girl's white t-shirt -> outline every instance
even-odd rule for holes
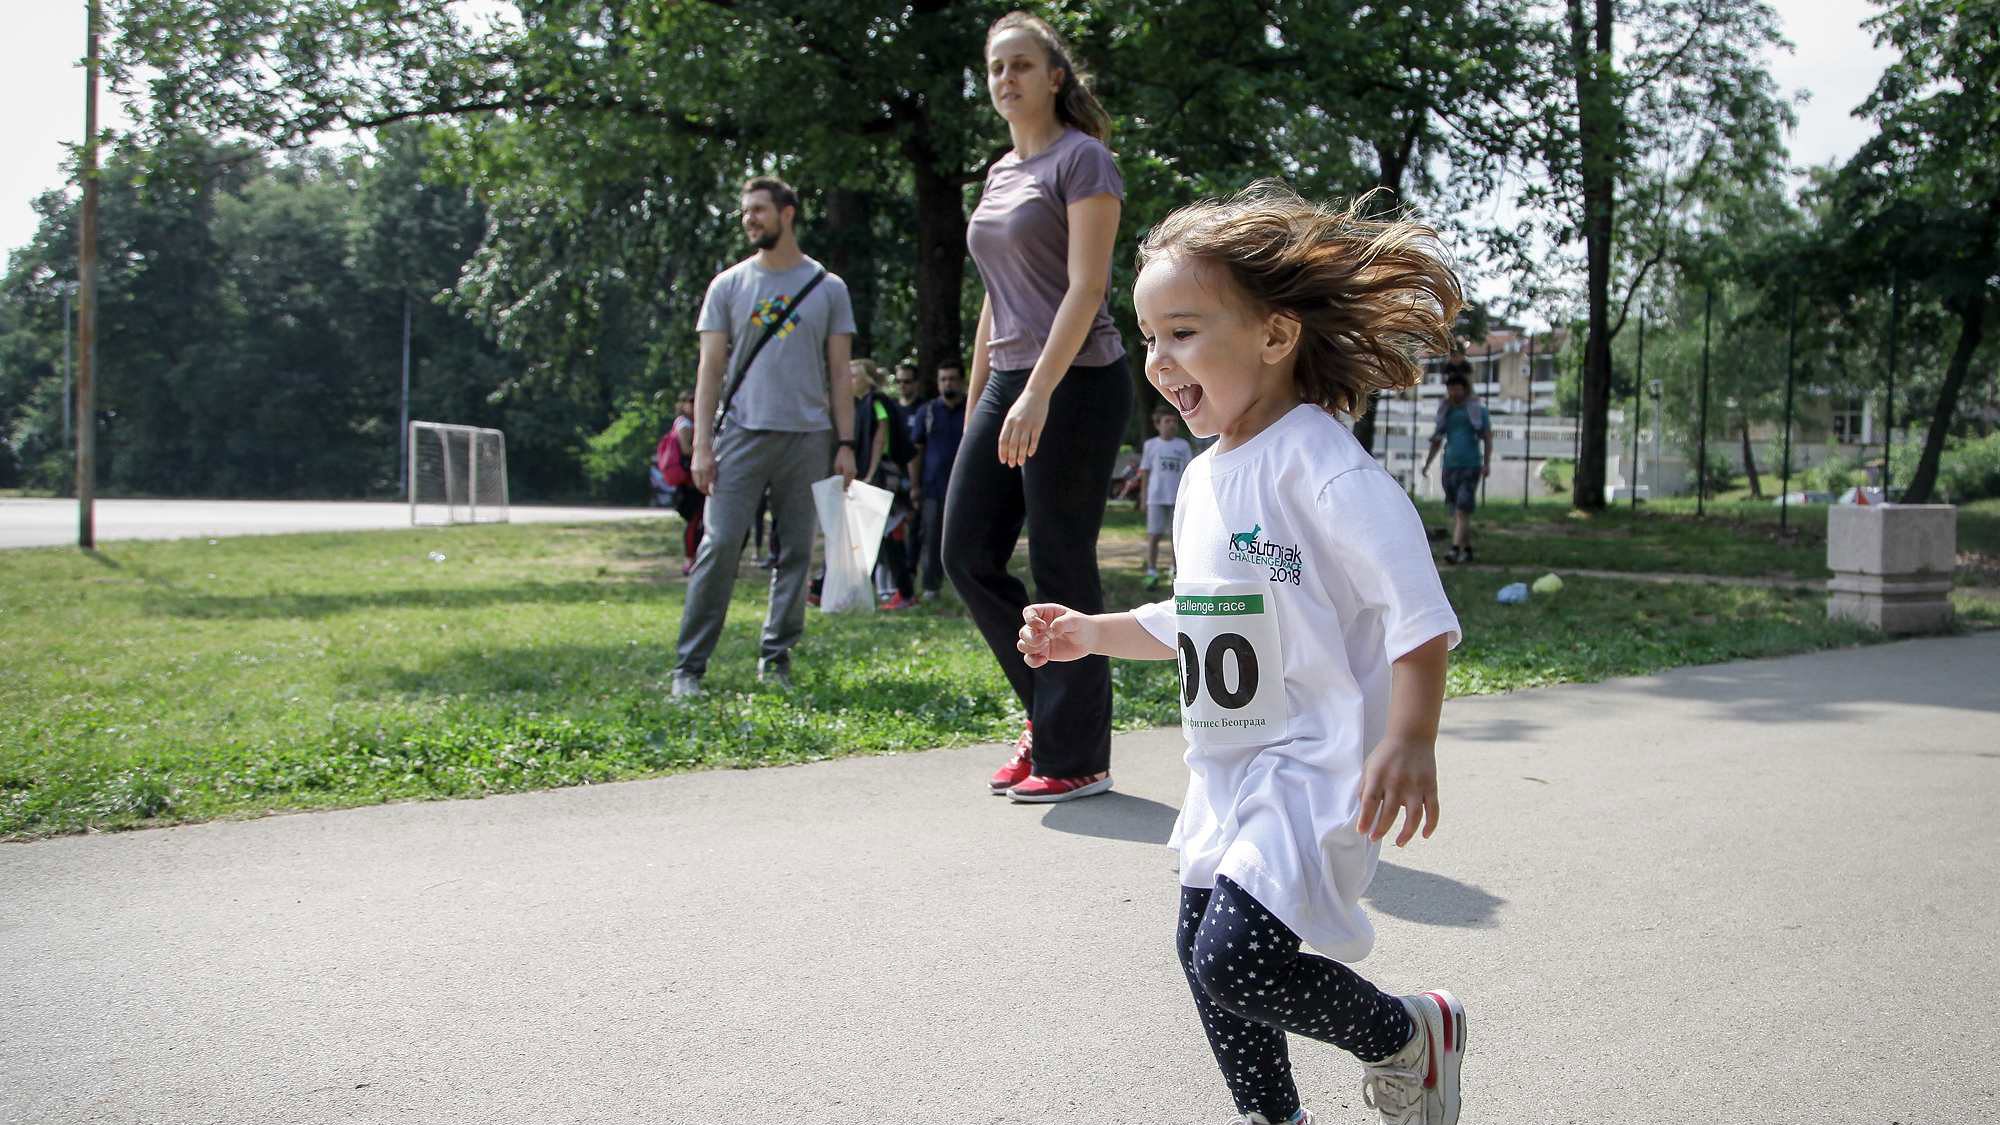
[[[1176,597],[1133,611],[1148,633],[1179,651],[1190,785],[1169,846],[1179,847],[1182,885],[1210,889],[1219,873],[1240,885],[1316,950],[1341,961],[1358,961],[1371,950],[1375,933],[1359,903],[1378,861],[1379,846],[1354,830],[1364,758],[1386,733],[1393,661],[1441,634],[1458,645],[1460,625],[1441,585],[1419,517],[1403,490],[1336,418],[1304,403],[1241,446],[1196,456],[1182,478],[1174,516]]]

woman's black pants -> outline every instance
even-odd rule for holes
[[[1000,464],[996,448],[1002,423],[1031,373],[1026,370],[994,370],[968,417],[946,497],[942,551],[944,567],[1034,725],[1034,774],[1055,778],[1082,777],[1109,769],[1112,696],[1109,660],[1099,655],[1029,670],[1015,646],[1030,592],[1007,568],[1024,526],[1029,538],[1028,571],[1034,585],[1034,601],[1060,603],[1086,613],[1101,613],[1105,609],[1096,553],[1110,477],[1134,401],[1131,377],[1123,358],[1107,366],[1073,366],[1054,392],[1037,452],[1019,469]]]

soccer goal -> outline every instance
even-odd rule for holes
[[[409,497],[412,525],[441,525],[508,521],[508,491],[504,434],[501,430],[412,420],[409,435]]]

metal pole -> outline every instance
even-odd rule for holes
[[[1788,509],[1794,390],[1794,364],[1796,329],[1797,295],[1794,291],[1789,307],[1783,435],[1783,452],[1781,462],[1781,532],[1788,529]]]
[[[1894,410],[1894,395],[1898,345],[1898,329],[1900,317],[1900,279],[1892,276],[1892,305],[1889,332],[1887,385],[1885,393],[1884,428],[1884,462],[1882,478],[1882,490],[1883,502],[1889,503],[1891,496]]]
[[[1582,380],[1584,373],[1585,357],[1579,353],[1573,365],[1573,373],[1576,378],[1574,400],[1575,412],[1573,416],[1573,466],[1580,466],[1581,456],[1581,404]],[[1573,335],[1574,322],[1571,327]]]
[[[410,384],[411,300],[406,292],[403,303],[401,394],[401,405],[399,417],[399,461],[405,472],[403,491],[408,494],[411,479],[408,474],[408,466],[411,460],[409,453]]]
[[[1495,363],[1491,335],[1489,331],[1486,359],[1485,377],[1482,387],[1482,394],[1491,393],[1497,381],[1495,377]],[[1483,506],[1487,500],[1487,485],[1490,478],[1490,464],[1486,464],[1486,471],[1482,472],[1480,483],[1480,502]],[[1488,404],[1488,436],[1490,437],[1491,418],[1490,413],[1490,404]]]
[[[1643,385],[1643,365],[1646,319],[1646,309],[1642,303],[1638,338],[1637,365],[1632,398],[1633,403],[1632,442],[1633,453],[1628,483],[1630,488],[1630,508],[1636,514],[1639,465],[1639,444],[1641,409],[1641,389]]]
[[[1526,509],[1529,504],[1529,480],[1532,468],[1532,416],[1534,400],[1534,337],[1531,332],[1528,336],[1526,369],[1527,373],[1524,419],[1524,457],[1522,507]]]
[[[94,550],[94,454],[94,360],[96,328],[96,275],[98,199],[97,102],[99,0],[87,0],[86,98],[83,161],[80,171],[82,190],[79,254],[79,288],[76,444],[79,547]]]
[[[72,439],[73,380],[72,347],[73,339],[72,295],[66,288],[63,294],[63,373],[64,377],[62,405],[62,445],[68,447]]]
[[[1698,422],[1697,511],[1698,517],[1705,515],[1706,465],[1706,440],[1710,352],[1710,329],[1712,316],[1713,290],[1711,284],[1706,290],[1704,320],[1704,344],[1702,358]]]
[[[1408,420],[1409,430],[1410,462],[1412,469],[1412,498],[1420,494],[1421,474],[1416,457],[1417,443],[1417,419],[1420,407],[1420,385],[1412,385],[1411,390],[1412,402],[1410,415]]]

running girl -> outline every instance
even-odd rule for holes
[[[1171,841],[1180,851],[1179,953],[1207,1036],[1244,1125],[1309,1122],[1289,1072],[1287,1032],[1338,1045],[1364,1063],[1364,1097],[1389,1123],[1456,1123],[1466,1015],[1449,992],[1384,993],[1345,965],[1368,954],[1375,934],[1359,902],[1400,813],[1399,847],[1436,829],[1439,813],[1434,747],[1449,651],[1461,636],[1415,511],[1400,488],[1333,414],[1357,411],[1371,391],[1408,387],[1420,378],[1414,349],[1445,350],[1462,291],[1430,227],[1311,205],[1269,181],[1229,199],[1186,206],[1153,229],[1140,247],[1135,300],[1150,379],[1195,434],[1220,439],[1186,468],[1174,513],[1175,598],[1125,613],[1089,615],[1053,603],[1028,606],[1017,645],[1031,667],[1090,655],[1179,660],[1190,785]]]

